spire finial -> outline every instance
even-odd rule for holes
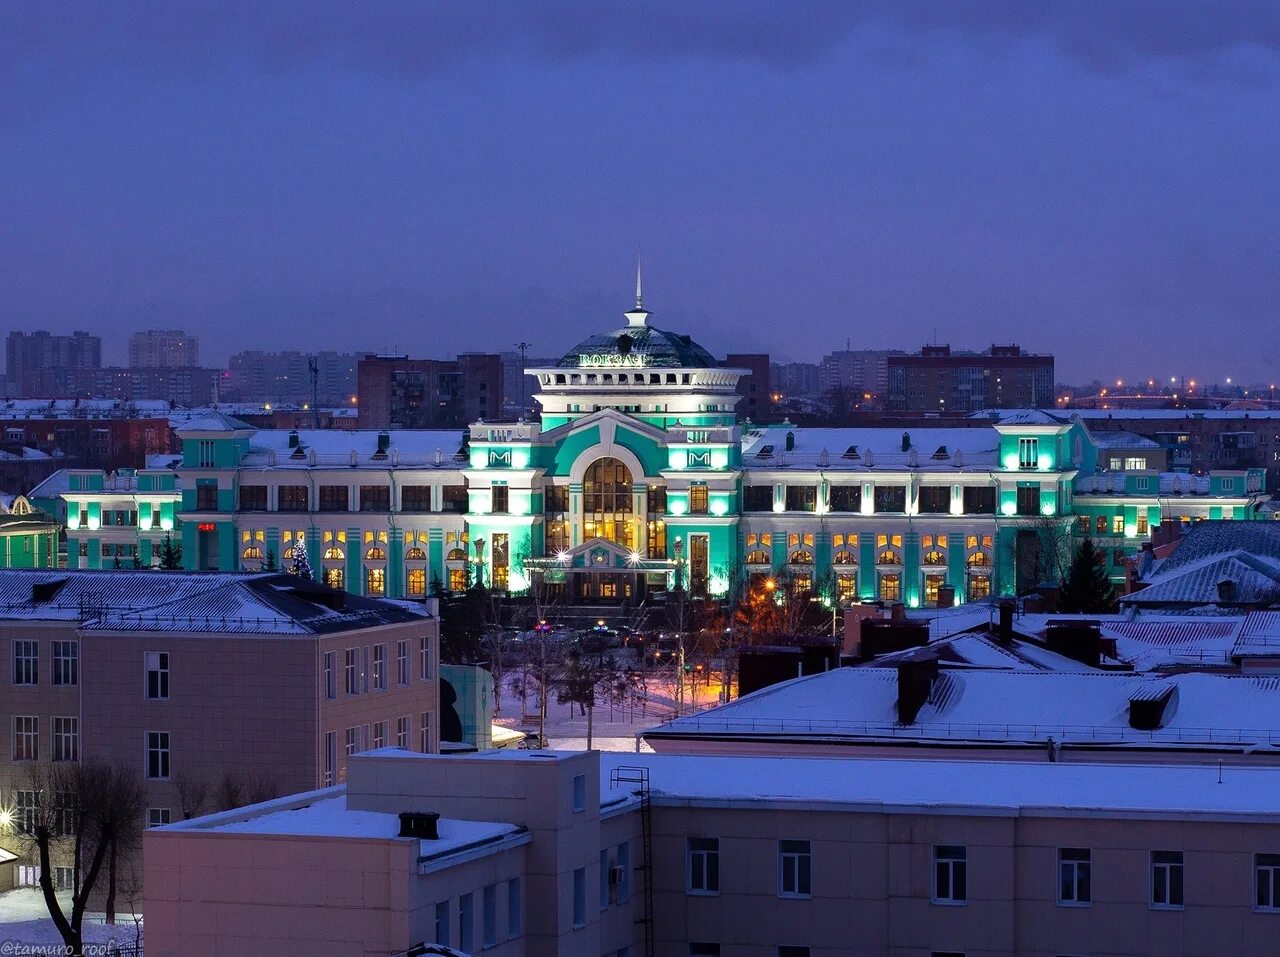
[[[642,282],[641,263],[639,253],[637,253],[635,307],[626,313],[630,326],[635,328],[644,327],[650,314],[644,307],[643,302]]]
[[[642,282],[641,265],[640,255],[637,253],[636,284],[636,310],[643,310]]]

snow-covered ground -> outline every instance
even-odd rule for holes
[[[666,682],[649,680],[644,702],[620,707],[606,704],[596,707],[592,725],[592,746],[598,750],[632,752],[653,750],[638,740],[640,732],[676,717],[676,698],[674,685],[669,677]],[[553,696],[548,707],[546,734],[550,748],[565,750],[585,750],[587,746],[587,718],[579,713],[578,705],[557,704]],[[526,732],[537,728],[537,702],[533,695],[528,696],[522,713],[520,698],[511,690],[510,681],[504,681],[499,697],[500,708],[494,722]],[[716,691],[698,684],[696,699],[697,711],[716,705]],[[681,713],[688,714],[695,710],[690,690],[686,690],[686,700]]]
[[[38,888],[18,888],[0,894],[0,945],[10,945],[6,953],[13,952],[13,944],[62,947],[62,940],[49,915],[42,895]],[[118,913],[115,926],[106,925],[102,913],[86,914],[83,926],[86,943],[95,945],[95,953],[104,955],[114,953],[105,946],[112,943],[128,952],[142,939],[132,914]],[[70,911],[70,898],[64,896],[61,902],[66,912]],[[62,952],[49,949],[48,953]]]

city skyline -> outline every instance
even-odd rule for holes
[[[1280,197],[1265,188],[1280,129],[1271,106],[1280,69],[1276,16],[1262,6],[1089,5],[1048,12],[1005,3],[973,9],[907,4],[815,5],[804,18],[765,4],[642,15],[621,5],[498,7],[482,14],[429,5],[359,16],[287,3],[215,14],[149,7],[134,15],[86,2],[51,26],[34,7],[0,12],[6,207],[0,273],[8,292],[0,319],[9,328],[89,329],[104,336],[104,362],[120,362],[133,328],[183,328],[198,336],[212,365],[238,348],[366,350],[442,356],[477,347],[475,329],[512,344],[543,330],[551,353],[624,310],[637,249],[643,254],[654,324],[694,334],[716,352],[767,351],[779,359],[814,359],[852,339],[855,348],[914,348],[933,339],[976,350],[1005,341],[1056,355],[1062,381],[1179,371],[1193,349],[1200,380],[1269,381],[1278,353],[1265,337],[1242,357],[1236,343],[1276,315],[1274,222]]]

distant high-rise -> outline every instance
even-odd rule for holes
[[[757,423],[769,421],[773,403],[771,397],[771,362],[768,354],[728,354],[723,362],[728,367],[748,370],[748,374],[741,376],[737,383],[737,390],[741,398],[736,409],[737,416],[743,420],[750,420]]]
[[[994,345],[986,352],[953,352],[949,345],[925,345],[919,354],[892,356],[888,359],[888,406],[891,410],[965,413],[990,408],[1020,408],[1053,407],[1054,356],[1026,353],[1017,345]]]
[[[230,356],[227,390],[222,398],[233,401],[247,402],[308,404],[315,400],[320,406],[351,405],[356,392],[356,355],[322,351],[311,355],[296,351],[273,353],[251,350]],[[310,359],[315,361],[317,374],[314,391],[309,366]]]
[[[6,387],[11,397],[54,397],[72,392],[72,380],[77,370],[101,368],[101,338],[87,332],[77,331],[70,335],[56,335],[43,330],[33,332],[11,331],[6,340]]]
[[[199,366],[199,344],[198,337],[190,335],[181,330],[146,330],[132,334],[129,341],[129,367],[134,368],[171,368]]]
[[[495,354],[464,353],[451,360],[411,359],[406,356],[367,355],[358,360],[359,422],[362,428],[446,428],[463,427],[481,419],[493,420],[501,418],[503,407],[503,367],[501,357]]]
[[[819,381],[821,392],[825,394],[837,389],[844,389],[858,395],[869,394],[876,398],[883,396],[888,387],[888,357],[904,355],[901,350],[843,350],[833,352],[824,357],[820,366]]]
[[[771,366],[771,386],[782,398],[801,397],[817,397],[820,393],[820,368],[816,363],[804,362],[791,362],[787,363],[776,363]]]

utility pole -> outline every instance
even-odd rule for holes
[[[316,356],[312,355],[308,357],[308,372],[311,384],[312,396],[312,408],[313,428],[319,430],[318,385],[318,360]]]
[[[527,410],[525,365],[526,359],[526,351],[532,344],[522,341],[515,344],[520,354],[520,414],[522,418],[526,415]]]

